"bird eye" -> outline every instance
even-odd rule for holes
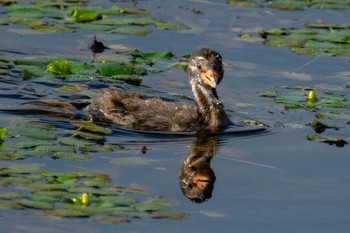
[[[202,69],[202,65],[200,64],[198,64],[197,67],[200,71]]]

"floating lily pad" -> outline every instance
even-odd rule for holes
[[[79,139],[71,137],[62,137],[64,138],[60,138],[59,141],[60,142],[63,144],[67,145],[76,146],[81,146],[92,145],[95,143],[93,142],[81,139]]]
[[[24,194],[15,192],[9,192],[7,193],[0,193],[0,199],[11,199],[20,198],[24,198],[25,196]]]
[[[331,145],[336,145],[338,147],[345,147],[343,146],[349,143],[345,140],[345,139],[333,137],[329,137],[321,136],[314,134],[308,134],[307,136],[308,140],[313,141],[315,141],[327,143]]]
[[[127,218],[115,217],[107,216],[103,217],[97,217],[93,218],[93,221],[98,222],[112,224],[114,224],[127,223],[131,221]]]
[[[93,21],[102,19],[102,15],[99,13],[91,10],[85,9],[74,9],[70,14],[76,23],[77,22],[82,22],[84,23]]]
[[[88,130],[88,131],[96,133],[105,134],[110,134],[112,133],[111,129],[97,125],[91,122],[80,121],[76,121],[74,122],[69,122],[73,125],[79,126],[82,129]]]
[[[180,220],[184,219],[188,216],[187,215],[186,213],[177,213],[171,212],[160,211],[152,213],[151,217],[157,219],[165,219]]]
[[[310,125],[313,129],[314,127],[315,132],[320,133],[321,133],[325,131],[325,129],[331,128],[337,130],[340,128],[337,125],[323,122],[316,120],[315,120],[310,123]]]
[[[140,211],[152,212],[159,211],[163,211],[165,208],[165,206],[156,202],[151,201],[147,201],[149,202],[146,202],[135,205],[135,208]]]
[[[72,209],[54,209],[56,210],[52,210],[45,212],[51,215],[59,217],[71,218],[82,217],[89,217],[90,215],[90,214],[85,212]]]
[[[168,22],[160,20],[155,23],[155,24],[157,28],[168,30],[187,30],[191,28],[183,24],[172,22]]]
[[[25,207],[33,208],[36,209],[49,210],[54,208],[55,207],[51,204],[44,202],[34,201],[23,199],[24,200],[19,200],[18,203],[19,204]]]
[[[8,133],[14,136],[24,136],[35,139],[44,140],[52,140],[56,138],[56,136],[46,130],[35,127],[34,127],[19,125],[20,126],[16,126],[8,128]]]
[[[101,196],[101,200],[105,202],[107,202],[117,206],[130,206],[135,204],[139,202],[135,199],[131,197],[125,196]]]
[[[35,151],[53,152],[75,152],[75,150],[74,146],[68,146],[54,145],[50,146],[44,145],[40,145],[36,147],[35,146]]]
[[[0,209],[22,209],[25,208],[21,205],[12,201],[1,201],[0,204]]]
[[[230,0],[228,1],[231,6],[236,7],[249,7],[258,8],[262,7],[262,5],[253,1],[243,0]]]
[[[332,119],[338,119],[345,120],[349,122],[350,122],[350,112],[336,112],[332,111],[334,112],[324,113],[317,113],[316,116],[317,118],[322,119],[327,119],[325,118]]]
[[[309,28],[301,29],[297,29],[293,28],[289,29],[273,29],[265,30],[261,32],[261,36],[265,39],[265,43],[270,46],[283,47],[289,47],[293,51],[298,53],[302,55],[312,55],[330,56],[334,55],[345,56],[350,56],[349,36],[350,30],[346,27],[350,25],[342,25],[341,27],[337,25],[327,25],[329,28],[320,27],[316,29],[315,25],[309,25]],[[332,30],[331,32],[328,30]]]
[[[49,146],[54,145],[54,143],[49,141],[41,140],[36,140],[34,141],[24,141],[16,143],[16,146],[19,148],[25,149],[28,148],[35,148],[33,147],[44,145]]]
[[[78,160],[88,160],[92,157],[91,156],[87,154],[83,154],[62,152],[55,152],[49,155],[52,158],[57,159],[61,159]]]
[[[264,92],[260,92],[257,94],[261,97],[266,97],[273,98],[279,96],[281,93],[277,91],[262,91]]]

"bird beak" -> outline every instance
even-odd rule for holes
[[[213,88],[216,88],[217,84],[219,83],[221,79],[219,74],[214,70],[210,69],[211,70],[203,71],[201,73],[201,77],[205,85],[209,86]]]

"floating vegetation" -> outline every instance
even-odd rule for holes
[[[320,93],[307,87],[285,87],[279,91],[266,91],[258,93],[259,96],[264,97],[273,98],[276,103],[283,104],[286,110],[294,110],[296,111],[305,110],[316,113],[314,117],[318,118],[307,124],[318,134],[308,134],[307,139],[311,141],[323,142],[340,147],[345,146],[350,139],[317,135],[324,133],[326,130],[331,129],[336,131],[340,131],[346,127],[346,125],[350,125],[350,113],[346,111],[350,106],[350,102],[345,95],[339,95],[329,92]],[[327,119],[327,122],[323,121]]]
[[[289,47],[292,51],[305,56],[317,56],[315,55],[324,56],[350,56],[350,25],[339,25],[317,24],[306,24],[306,28],[302,29],[295,28],[285,29],[286,28],[278,29],[269,29],[261,31],[261,37],[265,39],[265,44],[270,46],[281,47]]]
[[[132,85],[139,86],[142,82],[142,77],[151,73],[157,73],[161,72],[166,68],[172,67],[179,61],[174,59],[174,54],[170,52],[154,51],[145,52],[137,50],[131,50],[124,52],[118,52],[115,59],[118,61],[113,61],[105,59],[100,59],[97,61],[87,62],[79,61],[67,58],[52,58],[48,57],[44,58],[23,58],[5,62],[7,62],[3,69],[6,70],[6,74],[16,73],[18,76],[18,69],[24,80],[41,79],[48,79],[47,82],[51,82],[54,77],[63,78],[67,81],[88,80],[94,80],[113,83],[118,82],[124,82]],[[82,91],[84,90],[78,86],[66,85],[59,88],[63,91],[71,92]]]
[[[33,125],[20,124],[8,127],[3,131],[8,133],[3,137],[7,138],[0,149],[0,160],[22,160],[31,157],[41,157],[45,156],[55,159],[80,160],[88,160],[92,157],[87,152],[120,151],[125,149],[117,145],[105,143],[105,135],[111,133],[111,129],[97,125],[91,122],[77,121],[72,121],[71,124],[78,128],[74,130],[65,131],[66,134],[62,135],[56,130],[50,130],[39,126]]]
[[[4,141],[5,133],[6,135],[7,129],[6,128],[0,128],[0,144]]]
[[[31,29],[15,29],[11,31],[22,34],[53,33],[71,33],[79,29],[96,31],[97,30],[105,31],[108,33],[114,33],[129,34],[143,36],[151,33],[154,27],[159,29],[172,30],[185,30],[190,28],[180,23],[163,21],[150,17],[150,12],[143,10],[123,8],[119,6],[115,5],[108,7],[95,7],[87,6],[86,2],[74,2],[60,1],[49,3],[46,1],[36,1],[29,4],[24,4],[20,1],[14,1],[10,4],[3,4],[7,18],[3,19],[10,24],[20,24],[28,26]]]
[[[55,216],[65,218],[72,218],[83,217],[90,218],[94,221],[102,222],[112,224],[125,223],[130,222],[131,218],[141,218],[148,217],[162,219],[183,219],[187,216],[185,213],[173,212],[168,209],[179,203],[177,201],[168,199],[161,197],[148,197],[147,193],[142,190],[125,187],[115,186],[107,175],[97,173],[69,172],[63,173],[57,172],[53,173],[37,169],[31,169],[29,170],[25,167],[16,167],[16,169],[5,167],[1,167],[1,173],[0,184],[6,184],[6,188],[11,189],[11,192],[4,192],[0,194],[0,209],[31,209],[43,212],[42,216]],[[35,176],[35,180],[30,178]]]
[[[71,71],[71,67],[70,63],[66,60],[59,60],[61,61],[56,61],[50,62],[47,66],[47,71],[48,71],[53,74],[58,76],[63,77],[67,76]]]
[[[345,147],[343,146],[349,143],[345,140],[341,138],[332,137],[328,137],[322,136],[315,134],[308,134],[307,137],[307,139],[311,141],[315,141],[327,143],[331,145],[336,145],[338,147]]]
[[[342,10],[346,10],[350,9],[350,0],[326,0],[328,1],[320,0],[265,0],[265,5],[263,1],[243,0],[229,0],[228,2],[231,6],[236,7],[252,7],[257,8],[265,6],[268,7],[280,10],[296,11],[303,10],[308,7],[311,8],[321,9]]]

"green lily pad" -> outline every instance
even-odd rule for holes
[[[55,152],[49,155],[51,158],[58,159],[79,160],[87,160],[91,159],[91,156],[87,154],[70,153],[68,152]]]
[[[264,7],[258,3],[254,2],[255,1],[241,0],[230,0],[228,1],[231,6],[236,7],[250,7],[257,8]]]
[[[105,137],[102,135],[91,133],[85,132],[78,130],[74,130],[76,131],[68,131],[74,136],[78,136],[80,137],[88,140],[101,141],[105,140]],[[91,143],[89,144],[84,144],[87,145],[92,145],[95,143]]]
[[[0,204],[0,209],[23,209],[25,208],[21,205],[12,201],[1,201]]]
[[[23,198],[25,197],[25,195],[21,193],[13,192],[10,192],[6,193],[0,193],[0,199],[6,200],[7,199]]]
[[[32,65],[19,65],[16,67],[20,69],[23,76],[25,80],[28,80],[35,77],[42,77],[46,74],[44,70],[40,67]]]
[[[83,146],[96,144],[93,142],[81,139],[79,139],[72,137],[64,137],[59,139],[59,142],[66,145],[77,146]]]
[[[185,213],[167,212],[163,211],[160,211],[152,213],[151,217],[157,219],[165,219],[180,220],[185,219],[187,216],[187,214]]]
[[[327,24],[328,28],[321,27],[315,28],[317,27],[309,28],[314,26],[309,24],[308,28],[302,29],[294,29],[296,28],[288,29],[273,29],[265,30],[261,32],[261,36],[265,39],[265,44],[270,46],[283,47],[289,47],[293,51],[298,53],[302,55],[315,55],[330,56],[334,55],[345,56],[350,56],[349,36],[350,30],[346,27],[350,25],[328,25]],[[332,30],[331,34],[329,30]]]
[[[35,146],[35,151],[39,151],[52,152],[75,152],[75,150],[74,146],[68,146],[54,145],[50,146],[44,145],[40,145],[36,147]]]
[[[44,140],[52,140],[56,138],[56,136],[46,130],[35,127],[26,126],[22,125],[18,125],[20,126],[16,126],[8,128],[8,133],[12,135],[13,136],[24,136],[35,139]]]
[[[27,149],[28,148],[33,148],[37,146],[45,145],[47,146],[56,145],[52,142],[43,140],[36,140],[34,141],[24,141],[16,143],[17,148]]]
[[[112,78],[111,79],[115,80],[119,80],[132,85],[138,86],[142,83],[142,79],[138,76],[132,75],[114,75],[110,77]]]
[[[82,150],[88,152],[105,152],[118,151],[122,151],[126,150],[125,148],[115,145],[105,144],[107,145],[102,145],[94,144],[96,145],[92,145],[84,146],[83,145]]]
[[[85,185],[91,187],[101,187],[99,188],[106,187],[112,187],[113,185],[113,184],[110,180],[100,179],[94,178],[96,179],[90,179],[84,182]]]
[[[131,221],[127,218],[116,217],[110,216],[106,216],[102,217],[95,217],[94,216],[93,221],[103,223],[114,224],[127,223]]]
[[[100,199],[105,202],[110,203],[117,206],[129,206],[137,204],[138,202],[137,200],[131,197],[125,196],[101,196]]]
[[[81,121],[77,121],[75,122],[70,122],[70,124],[81,127],[80,128],[80,129],[84,129],[89,131],[91,132],[103,134],[110,134],[112,133],[111,129],[97,125],[91,122]]]
[[[337,130],[340,128],[337,125],[328,123],[322,122],[318,120],[315,120],[310,123],[310,125],[313,129],[314,127],[315,132],[320,133],[324,132],[326,128],[327,129],[329,128]]]
[[[49,196],[37,195],[33,195],[29,198],[33,201],[43,203],[49,203],[53,204],[58,201],[60,200],[56,197]]]
[[[91,10],[85,9],[74,9],[70,14],[76,23],[77,22],[82,22],[84,23],[93,21],[102,19],[102,15],[101,14]]]
[[[99,64],[97,65],[97,69],[101,75],[107,76],[126,75],[144,75],[148,72],[143,68],[134,66],[123,63],[108,63],[104,64]]]
[[[55,75],[60,75],[58,76],[64,77],[70,73],[71,72],[71,68],[70,63],[66,60],[60,60],[58,61],[54,61],[48,64],[47,66],[47,70],[51,73]]]
[[[307,137],[307,139],[311,141],[315,141],[327,143],[331,145],[336,145],[338,147],[345,147],[343,146],[349,143],[345,140],[345,139],[333,137],[329,137],[321,136],[314,134],[308,134]]]
[[[54,208],[54,206],[53,205],[46,202],[33,201],[24,199],[23,200],[19,200],[18,203],[19,204],[25,207],[33,208],[35,209],[50,210]]]
[[[350,122],[350,112],[331,112],[327,113],[317,113],[316,116],[317,118],[322,119],[335,119],[348,120],[346,121]]]
[[[149,202],[146,202],[135,205],[135,208],[140,211],[151,212],[159,211],[163,211],[165,208],[165,206],[156,202],[151,201],[147,201]]]
[[[46,212],[47,214],[59,217],[71,218],[82,217],[89,217],[90,215],[90,214],[83,211],[76,210],[72,209],[55,209]]]
[[[168,22],[160,20],[155,23],[155,24],[157,28],[167,30],[187,30],[191,28],[183,24],[172,22]]]
[[[145,36],[151,33],[153,31],[151,30],[146,28],[133,26],[119,26],[121,27],[117,27],[110,30],[107,32],[114,33],[127,34],[141,36]]]

